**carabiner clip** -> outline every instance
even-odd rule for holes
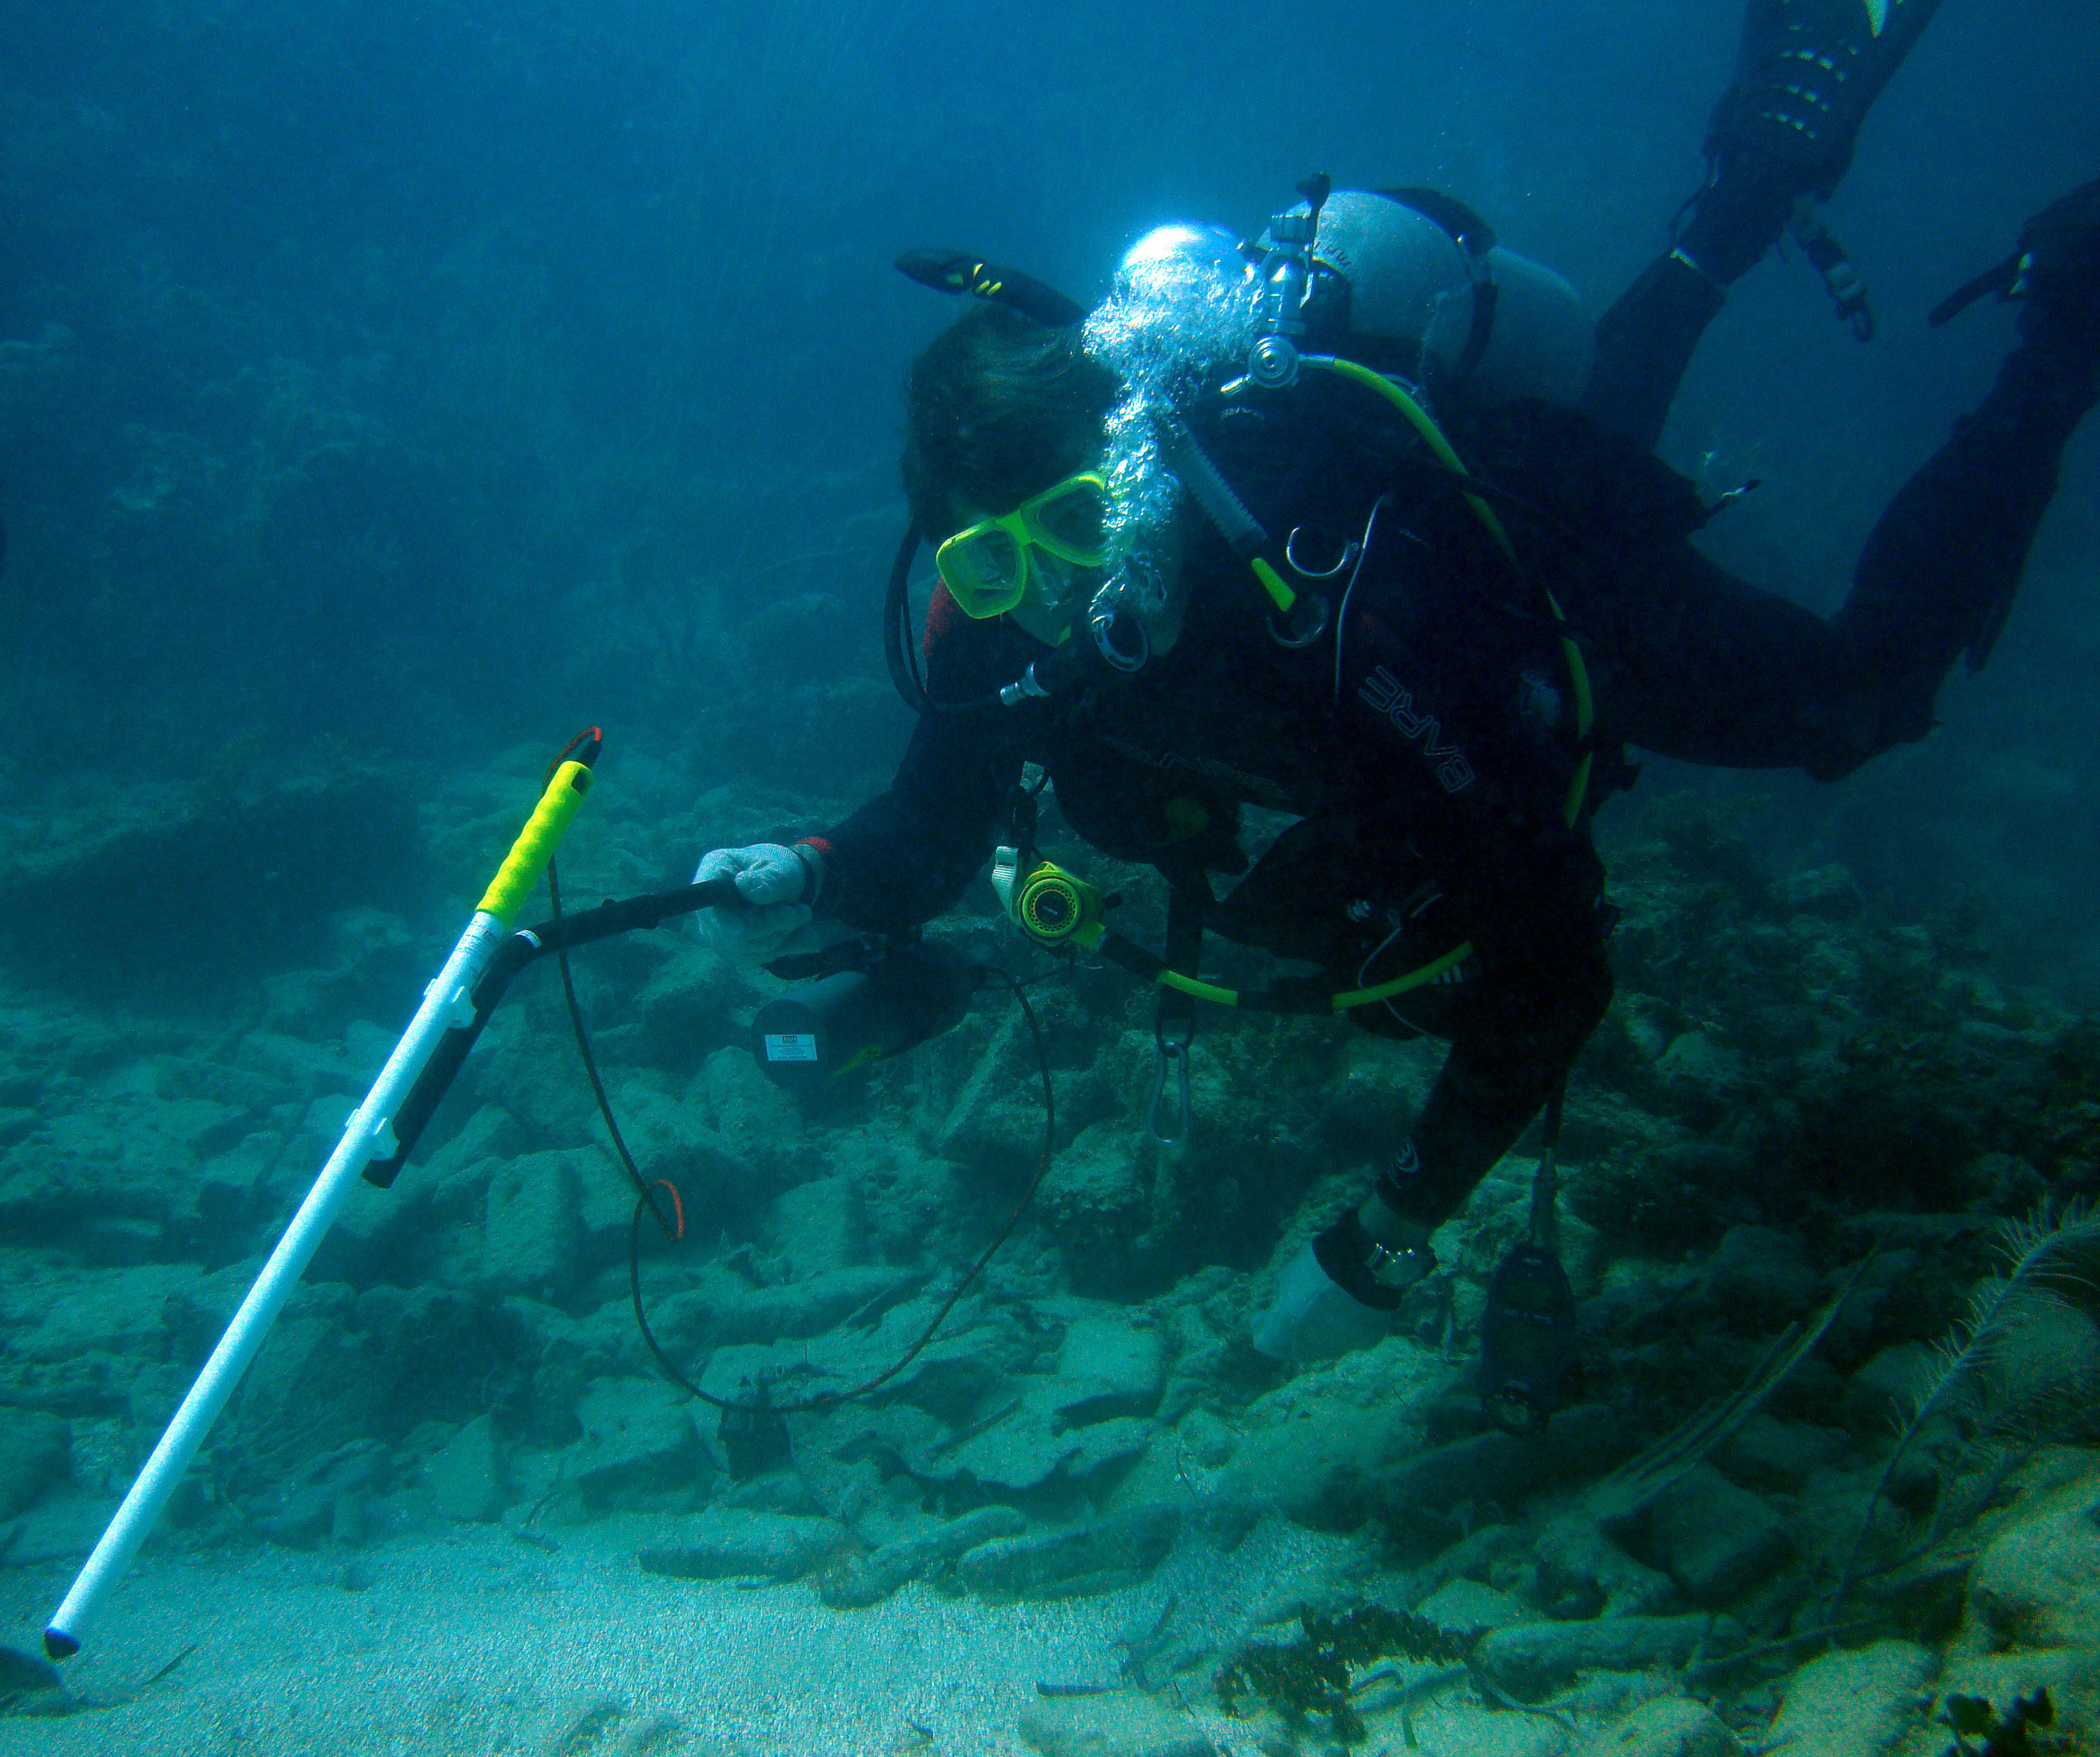
[[[1179,1146],[1188,1141],[1192,1118],[1192,1109],[1189,1039],[1173,1042],[1156,1031],[1156,1070],[1147,1113],[1147,1129],[1153,1139],[1162,1146]],[[1171,1133],[1162,1129],[1159,1115],[1166,1091],[1170,1063],[1176,1075],[1176,1117]]]

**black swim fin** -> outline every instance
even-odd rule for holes
[[[1788,167],[1795,192],[1828,200],[1851,164],[1859,128],[1870,108],[1937,11],[1941,0],[1750,0],[1735,77],[1711,117],[1706,149],[1709,160],[1725,167],[1730,157],[1746,153]]]
[[[895,259],[895,267],[916,283],[938,291],[969,295],[1010,307],[1047,327],[1068,328],[1081,323],[1086,315],[1085,307],[1034,277],[986,261],[967,252],[943,250],[906,253]]]

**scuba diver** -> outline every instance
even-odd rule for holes
[[[1733,768],[1798,767],[1826,781],[1930,730],[1936,690],[1958,658],[1980,669],[2003,627],[2070,436],[2100,390],[2100,181],[2029,220],[2009,259],[1935,314],[1991,291],[2020,302],[2019,337],[1989,394],[1895,497],[1867,541],[1845,606],[1829,620],[1726,574],[1690,541],[1716,510],[1651,454],[1680,378],[1727,292],[1792,228],[1847,318],[1863,329],[1864,294],[1814,209],[1845,175],[1863,116],[1935,11],[1939,0],[1752,0],[1736,71],[1706,139],[1709,173],[1663,254],[1592,330],[1565,281],[1501,246],[1477,214],[1436,191],[1334,190],[1319,177],[1254,241],[1194,225],[1161,228],[1125,256],[1108,298],[1091,313],[1028,277],[961,256],[904,260],[907,274],[977,297],[911,367],[902,471],[912,519],[892,580],[890,658],[920,718],[891,788],[820,836],[706,854],[697,878],[732,877],[754,908],[698,917],[717,950],[752,965],[848,931],[906,939],[953,905],[990,855],[1008,912],[1041,944],[1110,945],[1086,887],[1068,883],[1032,912],[1036,855],[1023,764],[1039,764],[1072,828],[1107,855],[1158,868],[1172,899],[1165,958],[1119,957],[1162,983],[1162,1050],[1185,1060],[1205,931],[1323,971],[1275,984],[1270,999],[1451,1046],[1433,1091],[1361,1204],[1344,1211],[1287,1267],[1253,1340],[1276,1358],[1314,1361],[1378,1340],[1408,1288],[1434,1267],[1430,1237],[1556,1097],[1612,996],[1604,871],[1589,835],[1595,810],[1631,779],[1625,747]],[[922,680],[896,623],[920,542],[934,545],[939,579],[924,629]],[[1294,819],[1251,871],[1238,837],[1247,805]]]

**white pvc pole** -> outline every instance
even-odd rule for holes
[[[365,1099],[350,1117],[332,1155],[44,1633],[46,1651],[55,1660],[77,1654],[85,1629],[150,1529],[368,1162],[396,1149],[391,1120],[447,1030],[472,1021],[471,991],[507,929],[497,915],[478,910]]]

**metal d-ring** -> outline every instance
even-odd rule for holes
[[[1294,548],[1304,528],[1299,526],[1292,527],[1285,543],[1285,556],[1291,567],[1302,577],[1310,580],[1323,580],[1335,578],[1353,564],[1360,551],[1360,544],[1352,538],[1346,543],[1341,556],[1332,567],[1321,571],[1309,568],[1297,558]]]
[[[1326,633],[1331,617],[1331,607],[1326,597],[1308,592],[1299,595],[1289,614],[1286,625],[1279,628],[1276,612],[1271,611],[1267,623],[1268,636],[1279,647],[1294,650],[1312,647]]]
[[[1187,1141],[1192,1121],[1190,1052],[1194,1026],[1179,1041],[1168,1039],[1162,1031],[1155,1029],[1156,1069],[1147,1112],[1147,1131],[1162,1146],[1179,1146]],[[1175,1072],[1177,1117],[1171,1131],[1163,1129],[1159,1120],[1170,1064]]]
[[[1142,622],[1132,616],[1130,623],[1136,634],[1135,650],[1127,653],[1114,645],[1115,626],[1118,619],[1116,611],[1090,613],[1088,618],[1089,633],[1100,656],[1110,668],[1127,674],[1142,670],[1150,658],[1149,637]]]

